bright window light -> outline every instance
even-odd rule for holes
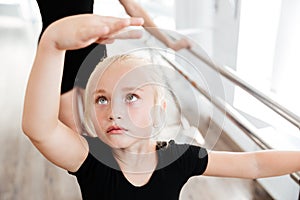
[[[252,0],[250,1],[242,1],[241,5],[240,26],[237,61],[237,73],[246,81],[294,113],[300,115],[300,109],[299,105],[300,99],[300,95],[298,86],[300,85],[300,63],[299,59],[300,45],[300,30],[299,25],[300,14],[298,11],[300,8],[300,1],[294,0],[289,1],[275,0]],[[278,126],[286,126],[278,122],[274,117],[274,113],[269,111],[266,106],[259,105],[260,103],[251,98],[238,88],[236,88],[234,98],[234,106],[242,111],[258,118],[268,123]]]

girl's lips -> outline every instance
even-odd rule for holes
[[[127,131],[123,128],[118,126],[111,126],[107,129],[106,133],[111,134],[122,134],[125,132],[123,131]]]

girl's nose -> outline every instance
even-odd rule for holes
[[[119,115],[110,115],[109,118],[109,120],[114,121],[112,120],[117,120],[121,119],[121,116]]]
[[[120,106],[115,104],[115,102],[111,107],[109,112],[108,119],[112,121],[113,120],[118,120],[122,119],[122,116]]]

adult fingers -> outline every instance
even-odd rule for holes
[[[143,18],[133,17],[131,18],[130,19],[130,26],[140,26],[144,24],[144,19]]]

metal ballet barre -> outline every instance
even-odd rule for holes
[[[218,65],[213,62],[192,49],[187,49],[191,54],[200,60],[216,72],[220,74],[227,79],[244,90],[281,116],[295,126],[300,130],[300,118],[295,114],[286,108],[275,101],[268,97],[264,94],[241,79],[234,71]],[[257,133],[258,132],[257,128],[253,125],[246,119],[235,109],[230,105],[220,98],[216,97],[214,98],[210,96],[206,90],[202,88],[193,80],[179,68],[177,67],[177,63],[172,61],[165,56],[163,54],[159,53],[162,58],[168,63],[180,74],[199,92],[215,106],[222,112],[241,130],[254,142],[263,150],[271,149],[273,148],[261,139],[259,137]],[[291,178],[300,186],[300,176],[299,172],[290,174]],[[175,39],[174,37],[168,34],[170,38]]]

